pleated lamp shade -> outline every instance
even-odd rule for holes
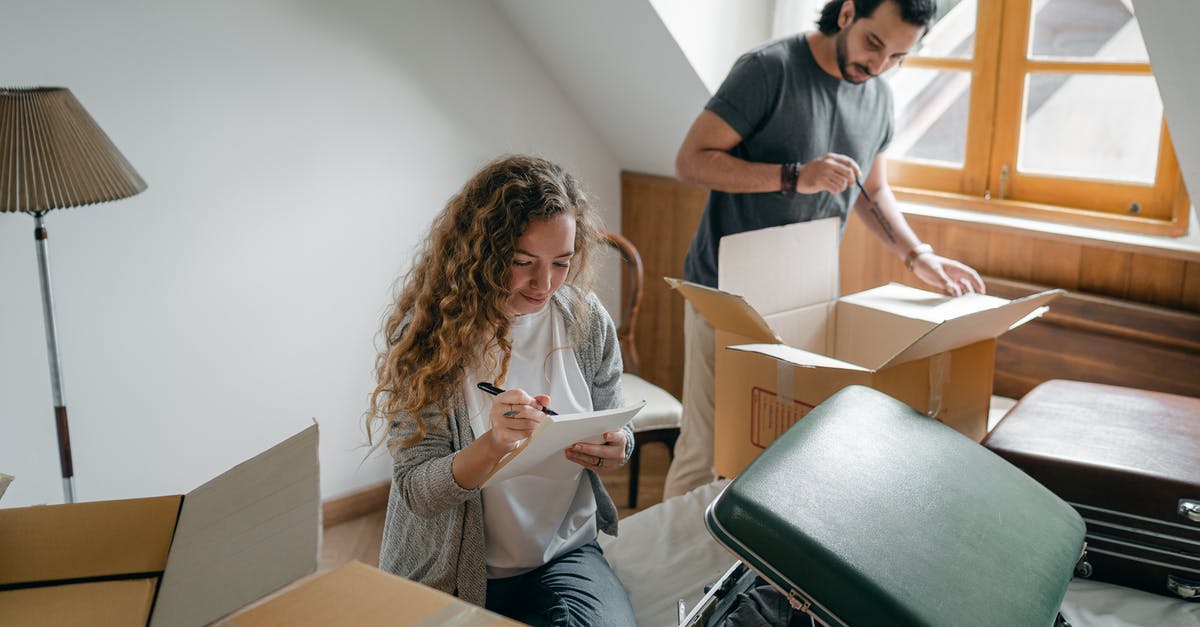
[[[0,88],[0,212],[26,212],[35,213],[114,200],[134,195],[146,189],[147,185],[68,89],[53,87]]]

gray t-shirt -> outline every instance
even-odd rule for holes
[[[807,162],[832,151],[854,158],[866,176],[873,161],[891,140],[893,109],[891,90],[883,80],[873,79],[858,85],[830,76],[817,65],[804,34],[768,42],[742,56],[705,107],[726,121],[743,139],[730,153],[746,161],[766,163]],[[835,216],[845,218],[857,195],[856,185],[841,193],[785,194],[778,192],[733,194],[712,190],[685,260],[685,279],[716,288],[719,240],[726,235]]]

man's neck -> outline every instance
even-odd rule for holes
[[[818,31],[811,31],[805,35],[814,59],[820,68],[832,77],[841,80],[843,77],[838,66],[835,36],[826,35]]]

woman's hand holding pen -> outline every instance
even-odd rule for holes
[[[491,428],[487,434],[496,448],[503,453],[509,452],[530,435],[546,415],[542,410],[550,404],[550,398],[545,395],[531,396],[521,389],[512,389],[495,396],[490,412]]]
[[[626,437],[623,431],[618,430],[604,433],[605,444],[595,444],[584,442],[576,443],[566,450],[566,455],[569,460],[597,472],[618,468],[624,460],[626,447]]]

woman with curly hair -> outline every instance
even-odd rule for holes
[[[385,434],[394,465],[379,566],[532,625],[634,625],[627,595],[596,544],[597,530],[616,535],[617,510],[596,473],[624,465],[634,445],[630,426],[605,434],[605,444],[575,443],[563,454],[582,468],[569,480],[525,475],[480,488],[499,461],[533,431],[551,404],[560,414],[620,407],[622,366],[614,323],[589,289],[599,232],[587,201],[575,179],[553,163],[536,157],[508,156],[488,164],[467,182],[438,216],[382,328],[387,344],[376,362],[377,385],[371,397],[366,430],[377,446]],[[475,388],[481,380],[509,389],[494,398]]]

